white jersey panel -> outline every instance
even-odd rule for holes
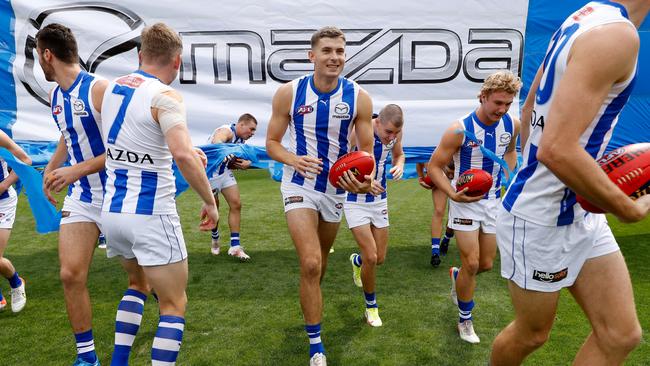
[[[603,2],[590,2],[567,18],[552,38],[545,58],[542,79],[536,92],[535,109],[535,121],[523,153],[524,163],[509,188],[503,200],[504,207],[514,215],[540,225],[553,226],[564,226],[583,219],[586,212],[576,203],[576,195],[543,164],[537,160],[536,154],[543,133],[544,123],[554,123],[546,119],[560,81],[567,67],[567,58],[576,39],[581,35],[598,26],[617,22],[626,23],[633,27],[632,23],[628,20],[625,8],[619,4],[605,1]],[[635,81],[635,72],[628,80],[612,86],[601,107],[589,126],[581,136],[579,142],[595,160],[603,154],[618,119],[618,115],[628,99]]]
[[[219,130],[226,129],[230,130],[232,133],[232,137],[228,140],[223,142],[228,143],[240,144],[244,144],[247,142],[242,138],[237,136],[236,132],[235,123],[230,124],[225,124],[215,129],[208,139],[207,143],[212,144],[213,137]],[[221,165],[217,168],[209,179],[213,180],[228,173],[232,174],[230,169],[228,169],[227,164],[219,164]]]

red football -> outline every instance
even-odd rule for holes
[[[475,197],[485,195],[491,188],[493,184],[492,176],[486,171],[479,169],[469,169],[459,176],[456,183],[456,190],[459,191],[465,188],[469,188],[465,195]]]
[[[373,171],[375,164],[374,159],[371,155],[364,151],[354,151],[340,157],[332,166],[329,173],[329,181],[333,186],[338,188],[338,181],[345,171],[350,170],[355,177],[360,182],[365,182],[365,175],[369,175]]]
[[[597,160],[601,168],[616,185],[633,200],[650,193],[650,143],[639,143],[622,147],[612,151]],[[581,196],[576,196],[577,202],[587,211],[595,213],[604,213],[605,211],[594,205],[589,202]]]
[[[424,183],[430,187],[434,187],[434,183],[432,181],[430,177],[427,172],[422,179],[423,183]]]

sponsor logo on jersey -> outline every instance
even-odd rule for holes
[[[341,209],[343,208],[343,203],[337,203],[335,206],[335,208],[340,210]]]
[[[86,117],[90,114],[86,111],[85,104],[82,99],[75,99],[72,104],[73,114],[77,116]]]
[[[454,218],[453,221],[454,224],[461,225],[470,226],[473,224],[473,220],[472,219]]]
[[[506,145],[510,143],[512,137],[510,133],[506,132],[502,134],[501,134],[499,138],[501,144]]]
[[[304,200],[305,199],[301,196],[289,196],[291,197],[286,197],[284,200],[284,205],[286,206],[290,204],[298,203],[302,203]]]
[[[138,88],[145,80],[144,78],[137,76],[132,75],[128,75],[120,78],[116,80],[116,84],[125,86],[133,88]]]
[[[296,111],[297,116],[298,115],[303,115],[307,114],[312,113],[314,109],[312,106],[308,105],[300,105]]]
[[[568,268],[565,268],[555,273],[534,270],[532,278],[533,279],[541,282],[550,283],[558,282],[566,278],[568,274]]]
[[[152,165],[154,164],[153,160],[149,154],[145,153],[144,154],[115,148],[111,148],[109,147],[106,151],[107,156],[112,160],[117,161],[123,161],[131,163],[148,164]]]
[[[61,105],[57,105],[52,108],[52,112],[54,115],[58,115],[62,113],[63,111],[63,107]]]
[[[349,114],[350,108],[348,104],[344,102],[341,102],[336,104],[334,108],[334,112],[332,115],[333,118],[342,119],[350,119],[350,115]]]

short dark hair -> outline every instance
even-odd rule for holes
[[[68,64],[78,63],[79,61],[77,42],[71,30],[66,26],[56,23],[51,23],[37,32],[36,37],[36,46],[42,50],[48,49],[60,60]]]
[[[258,123],[256,119],[252,114],[248,113],[244,113],[239,117],[238,122],[246,121],[250,121],[255,123],[256,126]]]
[[[342,38],[344,42],[346,40],[345,36],[341,29],[334,26],[327,26],[320,29],[313,34],[311,38],[311,48],[313,49],[320,39],[325,38]]]

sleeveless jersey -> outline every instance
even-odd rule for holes
[[[458,150],[453,156],[454,168],[454,177],[451,184],[455,186],[458,178],[461,174],[470,169],[481,169],[492,175],[493,180],[493,184],[490,190],[484,197],[484,199],[496,199],[501,197],[501,167],[497,162],[483,155],[477,142],[487,149],[495,153],[499,158],[503,158],[506,151],[512,140],[514,132],[514,124],[512,119],[508,113],[504,114],[500,120],[491,125],[487,125],[481,122],[474,111],[464,117],[460,121],[463,129],[474,134],[478,141],[474,141],[465,136],[462,146]]]
[[[317,90],[314,84],[313,75],[306,75],[291,82],[293,90],[293,96],[291,104],[291,118],[289,124],[289,144],[288,151],[300,156],[306,155],[322,159],[322,172],[313,179],[306,179],[297,173],[293,167],[285,164],[283,172],[282,183],[299,185],[307,189],[329,194],[343,195],[346,191],[334,187],[329,182],[328,177],[329,171],[334,162],[349,151],[349,136],[357,113],[356,106],[360,87],[354,82],[340,77],[337,87],[329,93],[322,93]]]
[[[1,158],[0,159],[0,182],[1,182],[8,177],[9,173],[8,166],[5,160]],[[0,195],[0,200],[16,197],[16,192],[13,186],[9,186],[9,187],[6,191],[1,194]]]
[[[105,149],[102,137],[101,127],[102,119],[92,102],[92,89],[99,77],[82,70],[68,90],[64,90],[58,85],[51,94],[51,110],[53,118],[64,138],[68,152],[70,165],[75,165],[105,153]],[[103,171],[88,175],[71,184],[68,190],[68,196],[97,207],[101,207],[103,198],[104,186],[107,174]]]
[[[244,144],[247,142],[242,138],[237,136],[236,132],[235,123],[229,125],[225,124],[215,129],[208,139],[207,143],[211,145],[213,136],[217,133],[218,130],[223,129],[229,129],[233,132],[233,137],[229,140],[224,143]],[[210,178],[211,179],[215,178],[224,174],[231,170],[227,168],[227,164],[222,163],[219,167],[213,174]]]
[[[382,186],[385,190],[378,197],[371,194],[362,194],[348,193],[346,200],[350,202],[364,203],[377,202],[387,199],[386,184],[386,160],[391,152],[396,140],[392,140],[389,144],[385,145],[381,142],[380,138],[375,133],[374,138],[374,145],[373,150],[375,162],[375,171],[374,180],[380,180]],[[358,148],[354,149],[358,151]]]
[[[516,216],[540,225],[553,226],[564,226],[583,219],[585,212],[576,202],[576,195],[545,166],[535,158],[544,127],[535,125],[532,129],[524,150],[524,163],[504,197],[503,204],[506,209]],[[536,121],[543,121],[547,116],[556,92],[556,88],[567,67],[567,58],[574,42],[581,35],[598,26],[618,22],[632,24],[627,18],[627,12],[622,5],[606,1],[589,3],[568,17],[554,35],[547,51],[543,66],[543,74],[536,94],[535,105]],[[604,152],[616,123],[620,112],[628,99],[635,80],[635,72],[629,79],[612,86],[597,114],[580,137],[579,142],[594,159],[599,158]]]
[[[172,169],[172,156],[160,126],[151,115],[152,100],[155,95],[173,89],[161,82],[154,76],[139,70],[131,74],[119,78],[110,83],[106,91],[102,107],[105,139],[107,149],[106,168],[108,176],[103,211],[122,213],[131,213],[149,215],[176,214],[175,197],[175,180]]]

